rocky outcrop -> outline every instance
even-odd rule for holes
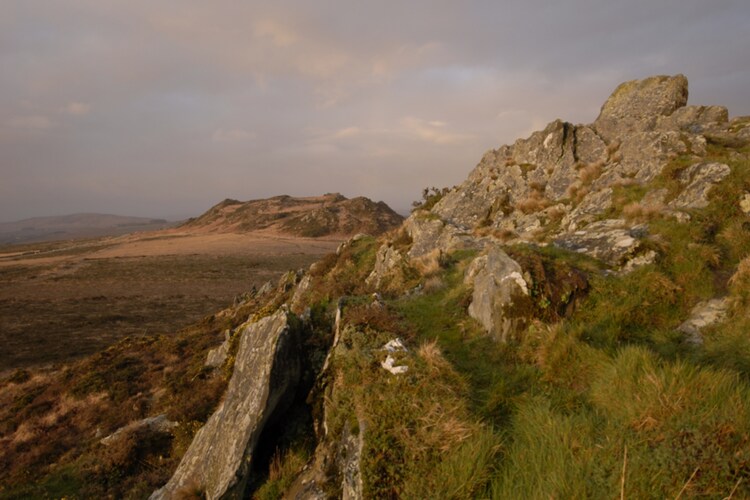
[[[677,198],[670,203],[670,207],[681,209],[690,209],[703,208],[708,206],[708,193],[714,186],[730,174],[730,169],[728,165],[720,163],[697,163],[692,165],[679,174],[679,180],[684,186],[684,188]]]
[[[129,433],[143,431],[147,431],[153,433],[170,433],[178,424],[169,420],[165,414],[146,418],[129,424],[117,430],[113,433],[100,440],[101,444],[108,446],[116,442]]]
[[[528,285],[523,276],[523,271],[519,264],[512,259],[498,247],[491,247],[486,254],[475,259],[466,271],[465,282],[473,287],[472,300],[468,310],[469,315],[479,321],[488,333],[498,340],[505,341],[512,337],[520,325],[524,320],[511,314],[514,302],[517,298],[529,295]]]
[[[389,279],[398,274],[402,267],[406,265],[406,260],[399,250],[395,248],[390,243],[386,243],[377,250],[375,265],[372,271],[365,280],[368,285],[372,286],[376,289],[380,289],[383,284]]]
[[[338,236],[349,236],[359,233],[367,233],[377,235],[396,227],[403,221],[403,217],[395,212],[385,202],[376,202],[364,197],[349,199],[337,193],[330,193],[322,196],[299,198],[284,195],[265,199],[244,202],[228,199],[214,206],[198,218],[190,220],[181,227],[195,231],[228,232],[270,231],[293,236],[309,237]]]
[[[361,458],[364,445],[364,440],[365,430],[364,423],[360,420],[358,423],[358,432],[353,433],[348,422],[344,427],[337,464],[342,476],[342,500],[359,500],[363,498],[363,489],[361,469]]]
[[[332,366],[349,356],[353,347],[352,338],[363,334],[350,326],[342,326],[342,309],[344,300],[340,300],[337,309],[335,331],[335,338],[329,350],[327,358],[318,378],[318,385],[313,391],[322,402],[322,411],[315,424],[317,434],[319,439],[315,454],[282,497],[291,500],[322,500],[328,498],[344,498],[352,500],[358,500],[363,498],[361,462],[366,436],[366,422],[358,416],[345,422],[337,431],[332,431],[337,396],[335,391],[346,391],[347,387],[340,378],[340,374]],[[386,345],[394,349],[405,349],[398,339]]]
[[[295,388],[300,375],[300,366],[294,330],[285,311],[279,311],[273,315],[244,326],[232,376],[222,403],[196,435],[173,476],[166,485],[152,494],[151,499],[181,498],[186,488],[197,487],[204,492],[207,498],[241,498],[246,484],[256,445],[263,429],[273,414],[283,410]]]
[[[623,205],[616,206],[615,194],[624,187],[639,187],[646,192],[640,202],[644,211],[670,211],[679,221],[690,219],[686,211],[707,206],[709,191],[729,174],[729,167],[721,163],[702,161],[709,141],[740,141],[749,121],[745,119],[728,120],[727,110],[719,106],[686,106],[688,93],[686,77],[679,75],[654,77],[621,84],[604,104],[598,117],[592,125],[574,125],[558,120],[527,138],[486,153],[464,183],[445,194],[429,212],[417,211],[408,218],[404,226],[414,242],[407,256],[414,259],[437,249],[446,252],[459,248],[483,249],[486,245],[528,242],[555,245],[596,258],[615,268],[631,268],[652,261],[641,256],[642,240],[648,233],[648,221],[622,216]],[[678,156],[688,167],[676,169],[679,190],[670,192],[659,187],[648,189],[663,173],[666,166]]]
[[[444,252],[464,248],[479,248],[482,244],[469,233],[439,219],[432,216],[428,217],[421,213],[413,214],[403,225],[413,242],[407,256],[414,259],[428,254],[438,249]]]
[[[588,224],[585,229],[563,234],[554,241],[555,245],[575,252],[588,254],[613,266],[625,265],[631,258],[635,257],[640,244],[640,239],[646,235],[646,229],[642,226],[631,226],[621,219],[609,219]]]
[[[207,355],[204,366],[212,368],[216,368],[222,365],[226,361],[231,345],[231,339],[230,330],[224,331],[225,339],[220,346],[210,350]]]
[[[685,341],[690,344],[699,345],[703,343],[703,339],[701,333],[703,329],[724,319],[729,308],[729,302],[727,298],[718,298],[698,303],[691,311],[690,317],[679,326],[677,330],[685,335]]]

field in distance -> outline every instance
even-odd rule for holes
[[[326,253],[333,252],[343,237],[307,238],[268,234],[198,233],[175,230],[115,237],[0,247],[0,360],[0,373],[17,368],[65,362],[99,351],[126,336],[174,332],[231,304],[235,296],[276,279],[285,271],[306,267]]]

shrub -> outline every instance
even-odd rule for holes
[[[415,201],[412,203],[413,211],[422,210],[429,211],[451,190],[446,187],[440,189],[433,187],[427,187],[423,189],[422,196],[422,200]]]

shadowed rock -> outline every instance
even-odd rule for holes
[[[279,312],[244,327],[232,377],[229,383],[223,402],[197,434],[169,482],[151,495],[152,499],[181,498],[190,489],[196,488],[205,492],[206,498],[239,498],[243,496],[258,439],[272,414],[287,405],[300,376],[300,366],[294,334],[285,312]]]

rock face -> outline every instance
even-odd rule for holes
[[[198,488],[204,491],[207,498],[242,498],[256,445],[265,425],[274,412],[283,410],[298,381],[300,374],[300,365],[294,331],[285,312],[279,311],[273,315],[247,325],[243,329],[233,374],[221,405],[198,432],[171,479],[166,485],[152,494],[151,499],[182,498],[188,488]]]
[[[519,319],[513,317],[507,313],[507,309],[512,307],[515,299],[529,294],[527,283],[522,275],[523,271],[519,264],[512,259],[498,247],[491,247],[486,254],[475,259],[466,272],[465,281],[473,287],[472,301],[468,309],[469,315],[479,321],[487,331],[496,339],[502,341],[507,341],[517,328]]]
[[[361,472],[361,457],[364,444],[365,429],[364,422],[359,421],[359,430],[356,434],[352,434],[348,422],[345,426],[341,442],[341,450],[337,461],[337,465],[342,474],[342,500],[359,500],[363,498],[362,489],[363,491]]]
[[[405,257],[412,260],[436,251],[448,253],[457,249],[482,249],[522,243],[554,246],[590,256],[617,272],[627,272],[654,261],[658,254],[644,241],[649,239],[649,214],[666,213],[683,222],[690,221],[690,211],[707,206],[711,189],[730,175],[729,165],[705,160],[710,141],[742,145],[750,133],[750,120],[743,118],[729,121],[727,109],[719,106],[687,106],[688,82],[683,75],[654,77],[622,83],[605,102],[597,119],[590,125],[574,125],[557,119],[525,139],[487,152],[465,182],[446,193],[429,211],[417,210],[403,224],[413,242]],[[524,273],[506,256],[486,249],[466,278],[475,291],[470,312],[498,339],[506,339],[517,326],[499,313],[523,287],[503,279],[512,273]],[[383,254],[378,261],[381,268],[394,260]],[[378,268],[370,282],[375,285],[382,270]],[[630,193],[627,203],[623,202],[624,192]]]
[[[636,253],[639,245],[639,240],[645,233],[645,229],[641,227],[630,227],[624,219],[609,219],[592,223],[584,229],[570,233],[566,233],[554,241],[557,246],[580,253],[585,253],[614,266],[625,264],[629,261],[629,257]]]

